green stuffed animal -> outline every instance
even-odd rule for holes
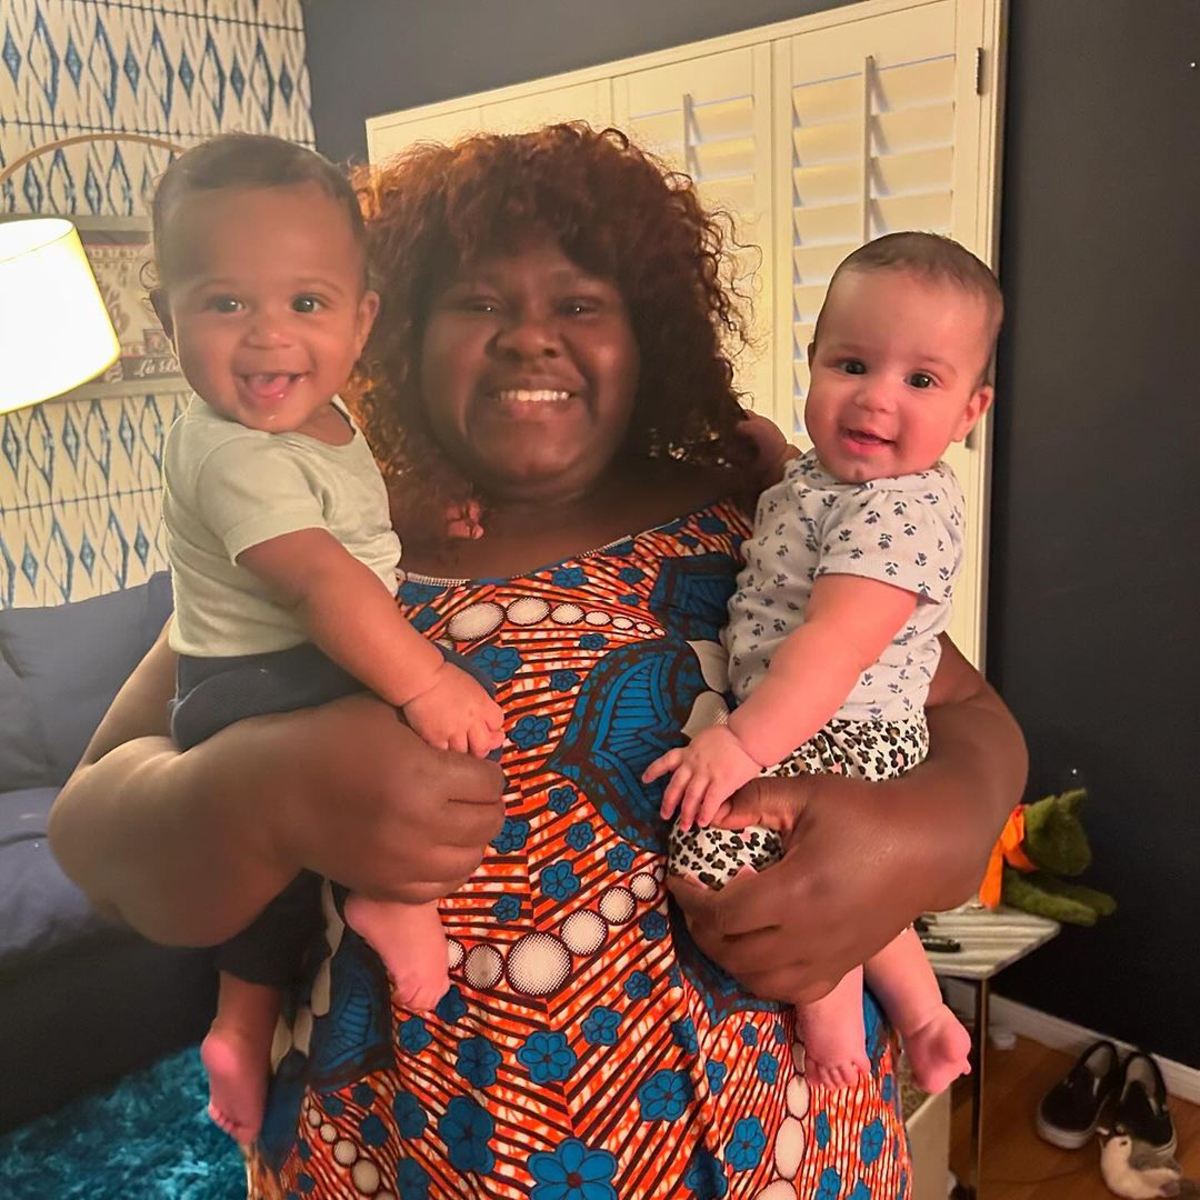
[[[1086,790],[1079,788],[1026,805],[1016,806],[992,854],[979,898],[992,909],[1000,903],[1064,923],[1089,926],[1116,910],[1116,901],[1109,894],[1069,881],[1089,867],[1093,856],[1080,814],[1086,799]]]

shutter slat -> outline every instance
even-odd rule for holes
[[[798,207],[793,210],[794,235],[802,246],[816,246],[832,243],[838,246],[851,248],[861,236],[861,212],[859,204],[857,200],[852,203],[817,207]]]
[[[953,54],[922,62],[899,65],[879,70],[875,78],[880,96],[877,110],[896,111],[937,101],[953,101],[955,85],[955,60]]]
[[[805,206],[854,201],[861,192],[861,170],[857,159],[851,162],[795,168],[792,172],[795,204]]]
[[[799,128],[793,130],[794,166],[801,167],[860,159],[860,140],[861,118],[856,118],[852,121],[838,122],[813,127]]]
[[[861,240],[856,237],[852,240],[809,247],[801,246],[795,247],[793,251],[793,262],[796,275],[796,282],[802,285],[827,284],[837,266],[843,258],[859,244]]]
[[[871,238],[891,232],[913,229],[939,233],[949,233],[951,227],[952,195],[948,190],[934,193],[882,198],[871,201],[870,208]]]
[[[836,80],[824,80],[792,88],[792,100],[794,123],[798,126],[812,126],[854,119],[859,109],[861,94],[861,73],[856,73]]]
[[[954,127],[954,107],[952,103],[939,103],[875,116],[871,121],[872,152],[878,155],[892,154],[952,144]]]
[[[896,195],[913,192],[950,191],[952,185],[953,149],[950,145],[931,149],[872,158],[871,165],[870,192],[873,196]]]

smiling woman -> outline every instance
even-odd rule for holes
[[[854,1190],[904,1196],[909,1172],[887,1030],[873,1001],[864,1004],[872,1071],[848,1096],[811,1089],[787,1000],[818,994],[924,910],[965,898],[1021,783],[1020,739],[996,698],[953,651],[941,659],[929,759],[905,778],[875,785],[829,776],[755,781],[757,796],[801,812],[779,865],[720,894],[666,886],[661,793],[641,775],[723,685],[718,640],[749,522],[743,495],[754,481],[733,465],[750,458],[725,346],[742,328],[721,278],[728,244],[691,187],[616,134],[562,125],[522,135],[418,148],[363,185],[381,311],[357,379],[358,403],[391,487],[393,510],[407,541],[399,606],[411,627],[461,653],[494,683],[507,734],[500,767],[430,748],[379,702],[363,695],[267,721],[243,721],[182,755],[163,745],[157,711],[172,662],[161,645],[125,689],[58,804],[55,849],[92,895],[163,937],[218,937],[246,922],[301,866],[326,877],[323,936],[313,938],[312,969],[291,993],[283,1049],[248,1172],[254,1198],[379,1196],[793,1197]],[[342,888],[410,903],[435,900],[449,941],[450,987],[429,1013],[394,1004],[380,960],[343,917]],[[445,497],[484,502],[483,537],[453,541],[443,534]],[[344,601],[338,615],[355,629],[360,606]]]

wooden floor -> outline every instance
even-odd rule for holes
[[[1100,1176],[1098,1143],[1077,1151],[1063,1151],[1042,1141],[1036,1134],[1034,1120],[1039,1099],[1070,1070],[1074,1058],[1020,1038],[1011,1052],[987,1047],[983,1134],[982,1184],[978,1200],[1102,1200],[1111,1196]],[[1180,1144],[1176,1155],[1187,1176],[1200,1179],[1200,1108],[1172,1098],[1170,1105]],[[950,1158],[952,1171],[966,1179],[969,1159],[970,1086],[961,1080],[954,1091]]]

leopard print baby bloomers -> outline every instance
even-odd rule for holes
[[[762,772],[764,776],[794,777],[810,773],[840,774],[875,782],[900,776],[925,759],[928,749],[928,728],[922,712],[918,718],[904,721],[876,722],[833,720],[779,764]],[[781,859],[783,842],[775,831],[754,825],[739,831],[710,827],[681,830],[677,822],[671,828],[668,847],[668,872],[692,878],[718,891],[747,867],[759,872]]]

